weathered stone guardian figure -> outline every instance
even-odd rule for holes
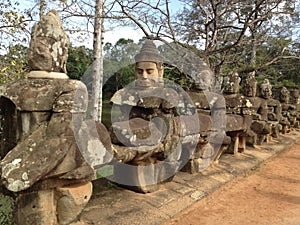
[[[192,90],[187,92],[194,104],[196,109],[196,114],[199,118],[198,121],[200,129],[197,133],[194,133],[192,128],[198,122],[192,117],[186,119],[189,121],[189,126],[187,126],[187,131],[192,132],[193,135],[198,133],[199,137],[197,141],[197,146],[190,148],[184,142],[183,147],[183,154],[190,154],[190,159],[188,163],[186,163],[182,170],[186,172],[193,173],[201,172],[209,167],[213,161],[217,161],[222,153],[229,143],[230,139],[225,133],[226,120],[225,111],[225,99],[219,94],[212,91],[212,87],[214,80],[214,74],[206,63],[202,62],[202,67],[200,67],[195,78]]]
[[[273,98],[272,87],[271,82],[267,79],[266,78],[260,86],[260,93],[262,98],[264,98],[267,103],[268,109],[267,115],[268,117],[268,123],[271,128],[271,134],[267,136],[270,140],[271,137],[278,137],[280,128],[279,121],[281,120],[282,114],[282,107],[281,102]],[[266,141],[270,141],[267,138]]]
[[[120,162],[116,164],[115,171],[115,182],[139,192],[147,193],[158,190],[158,184],[166,180],[174,175],[178,169],[180,164],[178,160],[181,154],[181,146],[179,142],[179,132],[176,126],[174,118],[179,95],[174,89],[164,87],[163,72],[163,59],[152,40],[146,40],[143,45],[140,52],[135,57],[136,79],[133,85],[124,88],[115,93],[111,100],[113,104],[113,109],[117,109],[121,111],[120,116],[112,124],[112,130],[111,134],[115,159]]]
[[[80,151],[76,142],[76,132],[80,132],[87,122],[83,121],[87,105],[87,91],[85,85],[79,81],[69,79],[66,73],[66,65],[69,40],[63,29],[61,20],[55,11],[50,11],[32,29],[31,40],[29,50],[29,64],[31,71],[28,75],[28,79],[18,81],[5,86],[0,98],[1,120],[0,148],[1,158],[0,166],[2,182],[8,190],[18,193],[17,212],[16,220],[17,224],[27,225],[31,224],[42,225],[60,225],[79,224],[77,220],[78,216],[91,197],[92,191],[92,185],[90,181],[94,178],[94,172],[91,163],[86,161],[88,153]],[[96,135],[92,137],[94,146],[99,146],[98,153],[102,157],[97,159],[99,163],[104,163],[110,160],[106,150],[110,149],[110,143],[105,147]],[[87,147],[91,140],[87,137]]]
[[[239,93],[241,77],[240,79],[238,72],[231,72],[225,77],[223,85],[223,91],[226,104],[227,122],[226,131],[227,135],[231,137],[231,144],[226,152],[235,154],[236,153],[245,151],[246,147],[246,138],[249,134],[251,122],[252,122],[252,118],[251,113],[245,113],[252,105],[246,97]],[[253,89],[248,89],[253,92]]]

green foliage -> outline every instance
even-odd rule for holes
[[[297,85],[293,82],[294,81],[284,79],[282,82],[282,85],[279,86],[283,86],[288,87],[293,87]]]
[[[126,64],[132,64],[133,61],[134,63],[134,57],[140,48],[140,45],[135,43],[132,39],[126,39],[122,38],[118,40],[114,46],[110,43],[106,43],[104,47],[104,55],[106,59],[117,62],[122,63],[122,66]]]
[[[102,102],[102,112],[101,121],[107,128],[111,127],[111,118],[112,106],[110,102],[110,98],[106,97],[105,97]]]
[[[89,49],[84,46],[76,47],[70,46],[68,51],[68,55],[67,68],[68,76],[73,79],[76,79],[80,80],[89,67],[91,64],[92,66],[93,58],[93,50]]]
[[[15,203],[13,198],[7,195],[0,193],[0,224],[11,225],[13,224],[14,212],[15,205],[14,207],[14,205]]]
[[[183,89],[188,90],[192,88],[192,82],[190,77],[189,77],[185,74],[181,72],[180,72],[178,68],[167,65],[164,65],[164,78],[170,80],[174,82],[183,88]]]
[[[118,90],[124,87],[135,80],[135,66],[136,65],[132,64],[124,67],[115,72],[114,74],[107,79],[103,87],[103,94],[105,98],[109,98]]]
[[[134,40],[121,38],[117,41],[115,45],[108,43],[104,46],[104,79],[103,94],[106,99],[110,98],[116,91],[124,87],[135,79],[135,64],[134,57],[140,49],[140,45],[135,43],[134,44]]]
[[[193,46],[197,46],[196,52],[202,53],[209,61],[209,63],[216,76],[225,75],[232,71],[237,71],[243,75],[253,71],[262,74],[276,82],[281,82],[285,79],[297,84],[299,84],[299,76],[294,74],[299,70],[300,57],[299,56],[299,45],[295,49],[296,38],[300,35],[295,35],[299,21],[299,2],[292,4],[288,1],[284,0],[276,1],[252,1],[248,0],[242,1],[219,2],[216,5],[214,1],[191,1],[183,0],[186,6],[183,11],[178,14],[178,22],[175,28],[177,34],[187,44]],[[290,70],[287,69],[286,65],[291,65]],[[298,54],[294,53],[297,48]],[[294,59],[290,58],[294,55]]]
[[[2,56],[0,56],[1,61],[0,62],[0,84],[1,84],[19,79],[24,78],[29,71],[29,69],[27,63],[27,47],[26,47],[22,45],[18,44],[16,45],[11,45],[10,44],[8,53]]]
[[[300,64],[300,59],[297,55],[299,50],[295,49],[289,47],[292,41],[288,39],[284,40],[279,40],[275,39],[270,39],[267,45],[261,46],[258,48],[257,55],[257,64],[263,65],[266,60],[270,60],[275,58],[279,58],[275,62],[268,66],[263,67],[258,70],[259,73],[264,74],[264,77],[269,79],[273,85],[279,85],[291,86],[295,85],[300,84],[299,74]]]
[[[25,43],[27,40],[26,36],[24,36],[24,31],[25,33],[28,23],[29,22],[25,19],[25,15],[21,13],[18,9],[20,3],[16,1],[12,0],[7,0],[5,1],[1,1],[0,4],[0,35],[1,39],[0,48],[0,52],[8,52],[8,49],[9,43]]]

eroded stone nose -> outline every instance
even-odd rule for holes
[[[147,71],[143,71],[142,73],[142,77],[143,79],[147,79],[148,77]]]

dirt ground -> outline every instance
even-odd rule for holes
[[[250,174],[241,177],[227,184],[210,195],[174,217],[162,225],[243,225],[300,225],[300,141],[280,154],[266,162]]]

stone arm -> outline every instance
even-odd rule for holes
[[[24,190],[28,188],[45,176],[57,166],[62,161],[70,147],[70,145],[68,146],[66,138],[56,137],[46,138],[47,130],[47,125],[45,124],[37,129],[23,141],[19,143],[16,147],[11,150],[1,162],[1,177],[4,184],[8,190],[15,192]]]
[[[73,131],[74,123],[72,120],[74,113],[80,113],[81,109],[85,108],[84,104],[75,100],[76,95],[83,101],[85,92],[84,89],[77,88],[61,93],[55,100],[52,113],[50,120],[40,125],[29,135],[15,146],[5,157],[0,163],[2,180],[7,189],[14,192],[22,191],[30,187],[40,180],[41,180],[50,176],[55,177],[59,177],[83,166],[85,167],[84,172],[81,176],[89,176],[93,173],[92,169],[87,166],[82,156],[78,153]],[[77,125],[80,126],[81,121],[79,120]],[[84,177],[76,177],[78,179]]]

